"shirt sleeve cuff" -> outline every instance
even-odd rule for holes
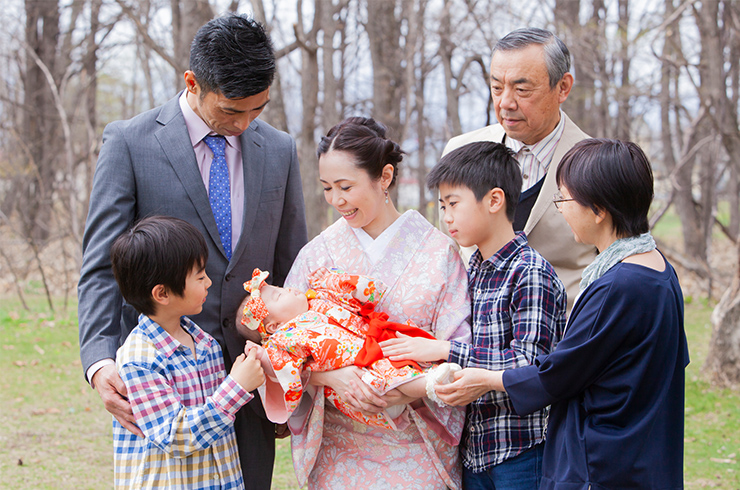
[[[470,344],[460,342],[455,340],[450,340],[450,350],[448,358],[448,362],[453,363],[457,363],[463,368],[467,367],[468,362],[470,355]]]
[[[89,383],[93,389],[95,388],[93,384],[92,379],[95,373],[103,367],[107,365],[115,365],[115,360],[108,358],[97,361],[90,366],[86,372],[86,376]]]
[[[229,374],[213,394],[212,398],[216,406],[224,412],[234,417],[240,408],[251,400],[254,396],[243,388]]]

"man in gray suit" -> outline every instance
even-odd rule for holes
[[[529,244],[549,261],[566,287],[569,312],[578,293],[582,270],[595,258],[596,248],[577,242],[569,226],[553,204],[554,195],[557,191],[555,175],[562,157],[574,144],[588,136],[572,122],[560,108],[572,89],[574,80],[570,72],[570,54],[564,43],[549,31],[536,28],[517,29],[501,38],[494,48],[490,71],[490,84],[495,113],[498,123],[454,137],[445,145],[444,154],[473,141],[488,141],[501,142],[513,150],[522,170],[523,184],[522,193],[516,211],[514,230],[526,232]],[[463,249],[462,254],[466,263],[473,251]]]
[[[186,90],[161,106],[128,120],[113,122],[106,127],[94,179],[83,245],[83,262],[79,286],[79,324],[81,359],[87,378],[100,395],[106,408],[130,431],[142,435],[134,422],[125,387],[114,365],[116,350],[137,323],[137,313],[122,300],[111,271],[110,248],[112,241],[141,218],[152,215],[168,215],[187,220],[202,232],[210,248],[206,272],[213,282],[202,313],[192,319],[217,340],[223,348],[227,370],[245,346],[234,326],[239,317],[238,307],[245,294],[241,283],[250,277],[254,267],[270,271],[275,284],[281,285],[298,251],[308,241],[295,141],[289,136],[256,119],[269,101],[269,90],[276,68],[272,43],[261,25],[245,16],[231,15],[212,20],[199,30],[191,46],[190,68],[184,75]],[[246,488],[269,489],[274,458],[275,425],[267,420],[257,398],[239,412],[235,424]],[[209,186],[218,167],[220,189]]]

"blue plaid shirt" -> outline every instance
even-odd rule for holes
[[[119,349],[116,360],[119,373],[126,386],[136,422],[146,437],[140,438],[123,428],[117,420],[113,419],[115,489],[169,489],[207,490],[244,488],[233,422],[237,411],[254,397],[225,372],[221,347],[214,339],[186,317],[181,317],[181,326],[193,337],[196,359],[189,349],[178,342],[160,326],[145,315],[140,315],[139,323]]]
[[[470,258],[469,277],[469,291],[473,306],[473,345],[452,341],[449,360],[464,366],[498,371],[532,364],[536,356],[550,352],[562,335],[566,324],[566,295],[564,287],[551,266],[541,255],[529,246],[525,234],[521,232],[493,256],[484,261],[479,250]],[[544,440],[547,420],[547,409],[522,417],[515,414],[510,398],[505,393],[492,390],[467,406],[466,423],[460,447],[464,465],[474,472],[481,472],[508,459],[516,456]]]

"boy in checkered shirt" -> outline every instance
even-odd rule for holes
[[[549,353],[562,335],[565,326],[566,296],[564,287],[551,266],[540,254],[529,246],[524,232],[514,232],[513,223],[522,188],[521,170],[511,151],[505,145],[488,141],[469,143],[445,155],[427,176],[427,186],[439,190],[441,206],[451,236],[463,247],[478,246],[469,263],[468,286],[472,304],[473,344],[422,339],[394,339],[381,342],[382,352],[392,360],[403,358],[424,361],[445,360],[465,368],[453,375],[455,382],[435,386],[436,395],[450,405],[467,405],[466,422],[460,447],[463,464],[463,488],[538,489],[541,477],[541,465],[547,418],[547,409],[523,416],[517,415],[507,394],[493,391],[487,382],[487,372],[532,364],[538,355]]]
[[[237,357],[229,375],[225,372],[222,351],[218,343],[185,315],[196,315],[202,310],[211,282],[205,272],[208,248],[200,232],[187,222],[172,217],[156,216],[142,220],[116,240],[111,249],[112,269],[124,299],[140,312],[139,323],[118,350],[116,358],[117,369],[124,383],[136,423],[145,437],[136,436],[113,419],[115,488],[220,489],[244,489],[233,425],[236,412],[253,397],[250,393],[264,382],[264,375],[254,349]]]

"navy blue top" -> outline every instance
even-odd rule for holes
[[[563,339],[551,354],[538,356],[535,365],[504,371],[503,382],[517,412],[522,415],[551,405],[543,463],[542,489],[631,488],[683,488],[684,388],[684,370],[689,361],[687,344],[683,326],[683,297],[675,272],[667,261],[663,272],[634,264],[619,263],[583,291],[572,312]]]

